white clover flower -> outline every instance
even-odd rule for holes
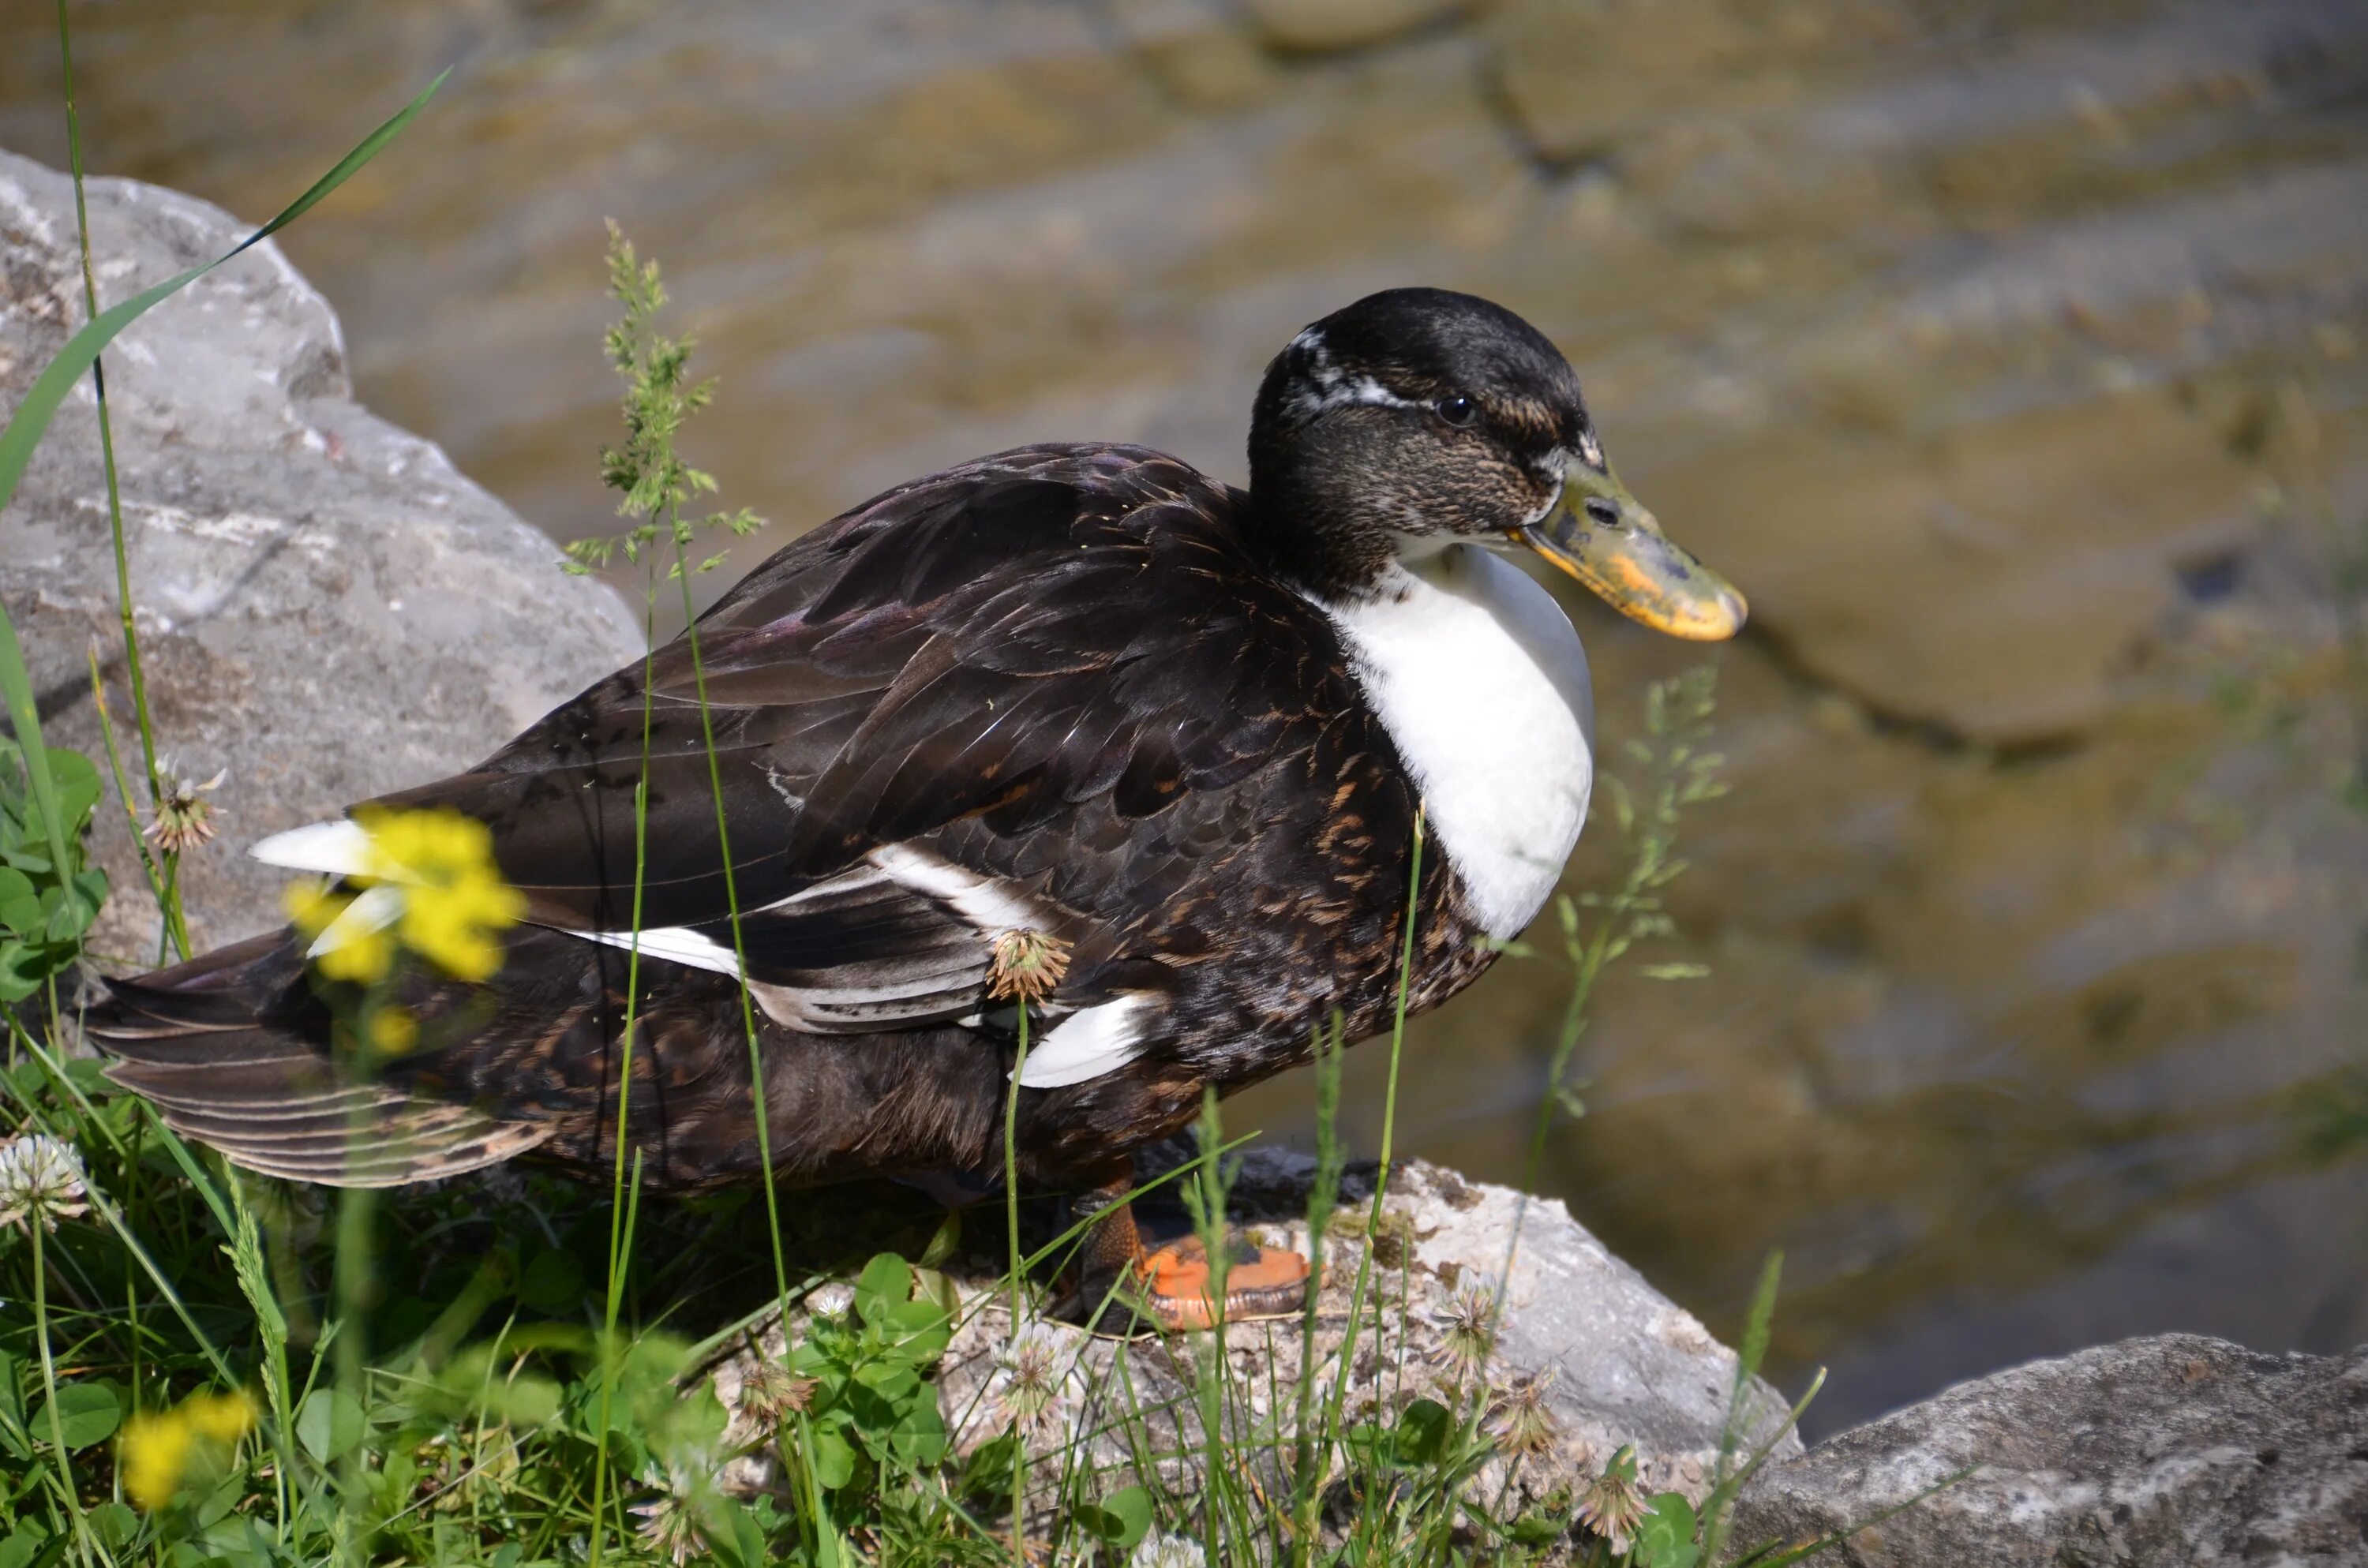
[[[1206,1568],[1206,1555],[1201,1544],[1186,1535],[1150,1534],[1146,1536],[1135,1548],[1129,1560],[1129,1568]]]
[[[1028,1321],[996,1356],[996,1403],[1006,1422],[1027,1438],[1042,1440],[1059,1434],[1071,1385],[1076,1379],[1076,1350],[1072,1335],[1045,1323]]]
[[[680,1566],[709,1551],[700,1516],[697,1483],[680,1469],[670,1466],[661,1471],[654,1471],[648,1479],[656,1494],[627,1509],[639,1520],[635,1534],[650,1551]]]
[[[19,1136],[0,1148],[0,1225],[41,1223],[47,1231],[55,1231],[58,1219],[80,1216],[87,1211],[85,1176],[79,1156],[72,1146],[45,1133]]]
[[[1497,1335],[1497,1318],[1494,1291],[1483,1285],[1462,1290],[1443,1309],[1429,1315],[1440,1336],[1429,1349],[1427,1358],[1456,1385],[1485,1371],[1495,1351]]]
[[[171,753],[156,758],[157,780],[160,790],[152,821],[142,834],[166,852],[188,851],[213,839],[216,830],[211,820],[216,807],[203,797],[220,787],[228,777],[227,769],[219,770],[211,779],[199,782],[181,774]]]

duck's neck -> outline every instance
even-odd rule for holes
[[[1392,561],[1371,589],[1340,594],[1306,589],[1342,633],[1358,680],[1420,790],[1431,835],[1457,871],[1481,926],[1494,937],[1517,936],[1550,897],[1585,820],[1592,780],[1593,705],[1587,660],[1572,624],[1550,595],[1516,567],[1478,546],[1458,543],[1412,562]]]

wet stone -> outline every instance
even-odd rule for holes
[[[1357,48],[1379,43],[1427,26],[1455,18],[1466,10],[1470,0],[1244,0],[1244,9],[1261,38],[1272,47],[1291,51],[1315,53]]]

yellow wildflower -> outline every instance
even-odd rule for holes
[[[321,945],[319,940],[331,926],[339,923],[356,901],[352,895],[337,892],[325,881],[309,880],[291,882],[283,890],[282,905],[296,927],[307,939],[316,942],[313,956],[324,976],[367,985],[383,979],[392,968],[394,947],[392,933],[382,928],[352,929],[353,922],[346,922],[335,942]]]
[[[370,1046],[381,1055],[395,1056],[407,1053],[416,1046],[418,1034],[417,1019],[410,1011],[400,1006],[387,1006],[374,1010],[369,1017],[366,1030]]]
[[[355,837],[340,848],[338,868],[354,892],[325,883],[292,883],[285,898],[289,914],[311,944],[309,954],[328,977],[374,984],[390,971],[398,943],[456,979],[483,982],[498,969],[504,957],[499,934],[524,917],[526,899],[503,880],[493,856],[492,835],[484,824],[450,809],[365,812],[342,829]]]
[[[370,813],[359,820],[371,835],[371,848],[382,880],[404,885],[404,896],[400,929],[402,944],[460,980],[483,981],[498,970],[503,955],[497,934],[518,923],[525,914],[525,898],[503,881],[494,859],[492,835],[484,824],[451,810],[433,810]]]
[[[181,1488],[198,1439],[227,1447],[252,1429],[256,1415],[253,1403],[243,1392],[227,1394],[199,1392],[170,1411],[134,1415],[125,1426],[120,1449],[121,1471],[127,1494],[143,1509],[154,1513],[169,1506]]]

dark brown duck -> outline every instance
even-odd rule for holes
[[[282,931],[124,983],[89,1024],[118,1080],[152,1099],[171,1126],[259,1172],[330,1184],[388,1186],[529,1154],[605,1178],[613,1159],[635,881],[634,794],[648,726],[647,866],[639,930],[642,994],[625,1129],[655,1188],[692,1192],[762,1174],[740,987],[755,1004],[770,1161],[784,1183],[1001,1169],[1002,1108],[1017,1056],[1011,953],[1031,943],[1066,966],[1040,974],[1019,1099],[1018,1168],[1030,1186],[1088,1195],[1124,1191],[1130,1151],[1191,1120],[1205,1084],[1227,1093],[1305,1060],[1313,1029],[1338,1011],[1353,1040],[1387,1027],[1418,812],[1427,824],[1411,1007],[1433,1007],[1470,983],[1545,902],[1583,824],[1593,769],[1586,658],[1563,611],[1508,556],[1534,551],[1645,623],[1687,637],[1731,636],[1745,614],[1741,597],[1668,540],[1612,476],[1567,361],[1518,316],[1469,295],[1403,289],[1372,296],[1305,329],[1269,366],[1253,414],[1247,494],[1143,448],[1052,444],[987,457],[893,489],[790,544],[738,584],[698,624],[727,830],[720,838],[689,639],[595,685],[470,771],[373,804],[452,809],[484,824],[529,913],[485,983],[408,972],[401,983],[432,1048],[399,1057],[368,1087],[340,1082],[302,937]],[[1190,1256],[1145,1259],[1123,1209],[1088,1248],[1096,1273],[1140,1268],[1154,1313],[1174,1325],[1206,1315]],[[256,846],[266,860],[329,876],[359,874],[362,830],[348,821],[294,831]],[[1235,1312],[1294,1301],[1305,1266],[1273,1253],[1235,1277]]]

